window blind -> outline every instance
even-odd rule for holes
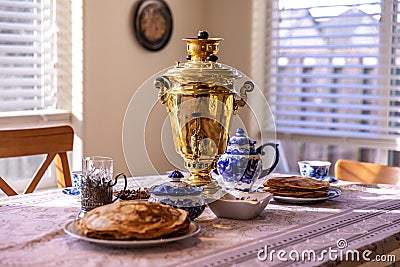
[[[56,104],[56,72],[55,68],[56,60],[56,48],[55,44],[56,40],[55,11],[55,1],[47,0],[4,1],[0,0],[0,111],[40,110],[45,109],[54,108]]]
[[[269,102],[275,116],[277,133],[341,137],[353,137],[369,139],[384,139],[395,140],[400,138],[400,17],[398,0],[373,1],[369,0],[327,1],[305,1],[275,0],[272,9],[272,39],[268,50],[272,47],[271,58],[272,63],[268,62],[267,81],[266,87],[270,88]]]

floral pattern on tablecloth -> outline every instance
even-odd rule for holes
[[[80,196],[70,196],[63,194],[59,189],[20,196],[0,198],[0,266],[138,266],[180,266],[184,264],[194,266],[207,263],[207,259],[212,262],[225,252],[230,251],[234,252],[258,242],[279,240],[326,220],[330,220],[334,216],[344,216],[354,209],[365,209],[392,199],[399,200],[400,187],[385,185],[358,185],[345,183],[337,185],[343,192],[342,196],[323,203],[312,205],[290,205],[272,201],[258,218],[246,221],[217,218],[208,208],[195,220],[202,228],[200,235],[180,241],[146,249],[132,248],[116,248],[98,245],[79,240],[64,233],[63,228],[66,223],[75,219],[80,210]],[[379,252],[385,252],[393,246],[380,241],[375,243]],[[396,245],[400,246],[399,237],[390,232],[388,237],[382,240],[391,240],[392,245],[397,240]],[[383,215],[379,220],[397,220],[400,215],[392,214]],[[251,259],[248,264],[264,264]],[[128,186],[138,185],[131,178]],[[349,236],[357,234],[357,230],[349,233]],[[399,230],[395,227],[391,232]],[[361,243],[356,245],[363,247]],[[313,244],[310,239],[309,245]]]

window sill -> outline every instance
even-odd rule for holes
[[[62,124],[71,124],[71,112],[67,110],[57,109],[55,110],[39,110],[27,111],[5,112],[0,112],[0,129],[15,128],[19,128],[47,126]]]

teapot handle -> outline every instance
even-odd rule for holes
[[[266,143],[257,148],[257,153],[261,155],[263,155],[266,153],[262,150],[267,146],[270,146],[274,148],[275,150],[275,159],[273,163],[269,168],[262,170],[262,171],[259,177],[260,178],[264,177],[269,174],[275,169],[278,164],[279,160],[279,152],[278,145],[280,144],[270,143]]]

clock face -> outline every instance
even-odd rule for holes
[[[138,3],[136,10],[134,21],[135,31],[136,37],[140,44],[145,48],[152,51],[156,51],[162,49],[168,42],[170,38],[172,31],[172,17],[169,9],[166,3],[162,0],[143,0]]]

